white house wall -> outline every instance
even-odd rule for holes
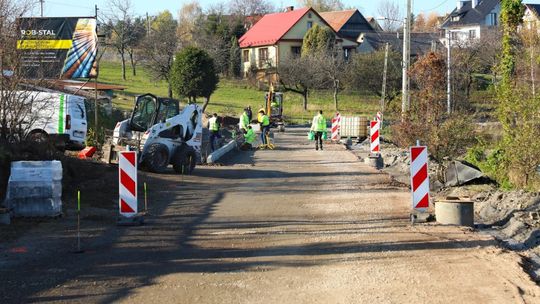
[[[266,48],[268,49],[268,58],[267,62],[273,67],[276,67],[277,63],[276,60],[278,52],[278,46],[265,46],[250,48],[242,48],[242,71],[245,73],[249,72],[252,67],[260,69],[270,67],[265,64],[264,63],[262,67],[259,63],[259,50]],[[249,56],[250,60],[248,62],[244,62],[244,51],[248,49],[250,53]]]
[[[470,36],[470,31],[475,31],[476,33],[476,38],[474,39],[480,39],[481,37],[481,26],[480,25],[476,26],[472,26],[457,28],[447,29],[446,33],[448,36],[448,31],[452,32],[450,33],[456,33],[453,35],[458,37],[452,37],[452,43],[463,44],[464,44],[471,41]],[[447,45],[446,42],[445,45]]]

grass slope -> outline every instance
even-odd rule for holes
[[[130,67],[127,71],[127,80],[123,81],[121,77],[121,65],[117,62],[101,62],[99,80],[101,82],[126,86],[127,90],[116,92],[117,96],[113,101],[115,107],[130,110],[133,106],[133,96],[145,93],[150,93],[161,96],[167,96],[167,84],[163,81],[154,81],[140,65],[137,70],[137,76],[132,76]],[[224,115],[238,116],[246,105],[251,105],[254,110],[261,108],[264,103],[265,92],[250,87],[247,82],[240,80],[233,80],[221,79],[216,92],[212,95],[210,104],[207,110],[208,114],[214,112]],[[324,110],[328,118],[334,111],[333,99],[331,92],[317,91],[310,94],[308,112],[304,111],[302,107],[302,99],[300,95],[290,92],[284,94],[285,98],[284,111],[288,121],[296,123],[309,121],[315,112],[320,109]],[[375,115],[378,110],[379,104],[378,98],[370,96],[365,97],[357,94],[341,93],[339,97],[340,107],[340,112],[346,115],[362,115],[370,117]]]

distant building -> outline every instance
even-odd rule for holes
[[[363,35],[359,40],[360,44],[358,48],[358,53],[369,53],[385,49],[387,42],[391,50],[396,52],[401,53],[403,49],[403,32],[371,32]],[[440,50],[445,47],[440,42],[440,33],[411,33],[411,57],[419,57],[431,51]]]
[[[451,40],[456,42],[465,43],[476,40],[481,38],[483,33],[491,28],[499,26],[501,9],[500,0],[461,0],[457,2],[457,7],[448,16],[442,25],[441,28],[445,30],[445,34],[450,36]]]
[[[264,16],[238,40],[242,54],[242,70],[245,77],[251,74],[255,73],[258,79],[264,80],[269,74],[271,82],[277,80],[276,68],[280,63],[292,57],[300,55],[304,36],[310,28],[317,24],[323,27],[333,28],[312,8],[304,8],[295,10],[293,7],[289,7],[286,12],[269,14]],[[355,50],[358,44],[356,41],[342,38],[336,33],[336,45],[343,50],[343,55],[347,56]]]
[[[343,11],[338,11],[326,12],[320,13],[321,17],[337,32],[340,37],[350,39],[354,41],[358,39],[361,34],[369,32],[374,32],[374,29],[364,16],[357,10],[347,10]]]
[[[540,4],[525,4],[525,11],[523,21],[523,26],[528,29],[536,29],[536,30],[540,29]]]
[[[375,17],[371,17],[369,16],[365,18],[371,26],[374,30],[374,31],[378,31],[380,32],[384,31],[382,27],[379,23]]]

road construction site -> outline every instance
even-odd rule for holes
[[[12,232],[0,246],[0,302],[5,303],[41,302],[218,303],[424,303],[538,303],[540,289],[527,273],[527,262],[517,253],[504,249],[494,237],[468,228],[427,223],[411,225],[409,217],[411,201],[410,189],[387,174],[368,166],[341,145],[326,145],[324,151],[316,151],[305,138],[307,129],[289,128],[286,133],[275,133],[276,149],[232,153],[218,164],[198,167],[189,177],[175,174],[170,166],[165,174],[139,173],[139,189],[145,181],[148,185],[148,213],[142,226],[126,227],[116,226],[117,171],[104,165],[91,164],[97,175],[88,173],[82,195],[81,221],[82,253],[76,253],[76,227],[75,204],[71,197],[64,199],[67,211],[63,220],[13,224],[1,233]]]

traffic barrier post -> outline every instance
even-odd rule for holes
[[[137,189],[138,185],[137,180],[137,169],[138,165],[137,153],[134,151],[124,151],[119,153],[119,212],[120,214],[118,224],[121,225],[131,225],[142,224],[143,218],[138,212],[138,200]]]
[[[380,125],[378,121],[371,121],[370,126],[370,144],[371,142],[370,148],[370,152],[373,154],[379,154],[381,150],[380,147]]]
[[[413,211],[424,212],[429,208],[429,189],[428,158],[427,146],[416,146],[410,148],[411,164],[410,168],[411,174],[412,207]]]

